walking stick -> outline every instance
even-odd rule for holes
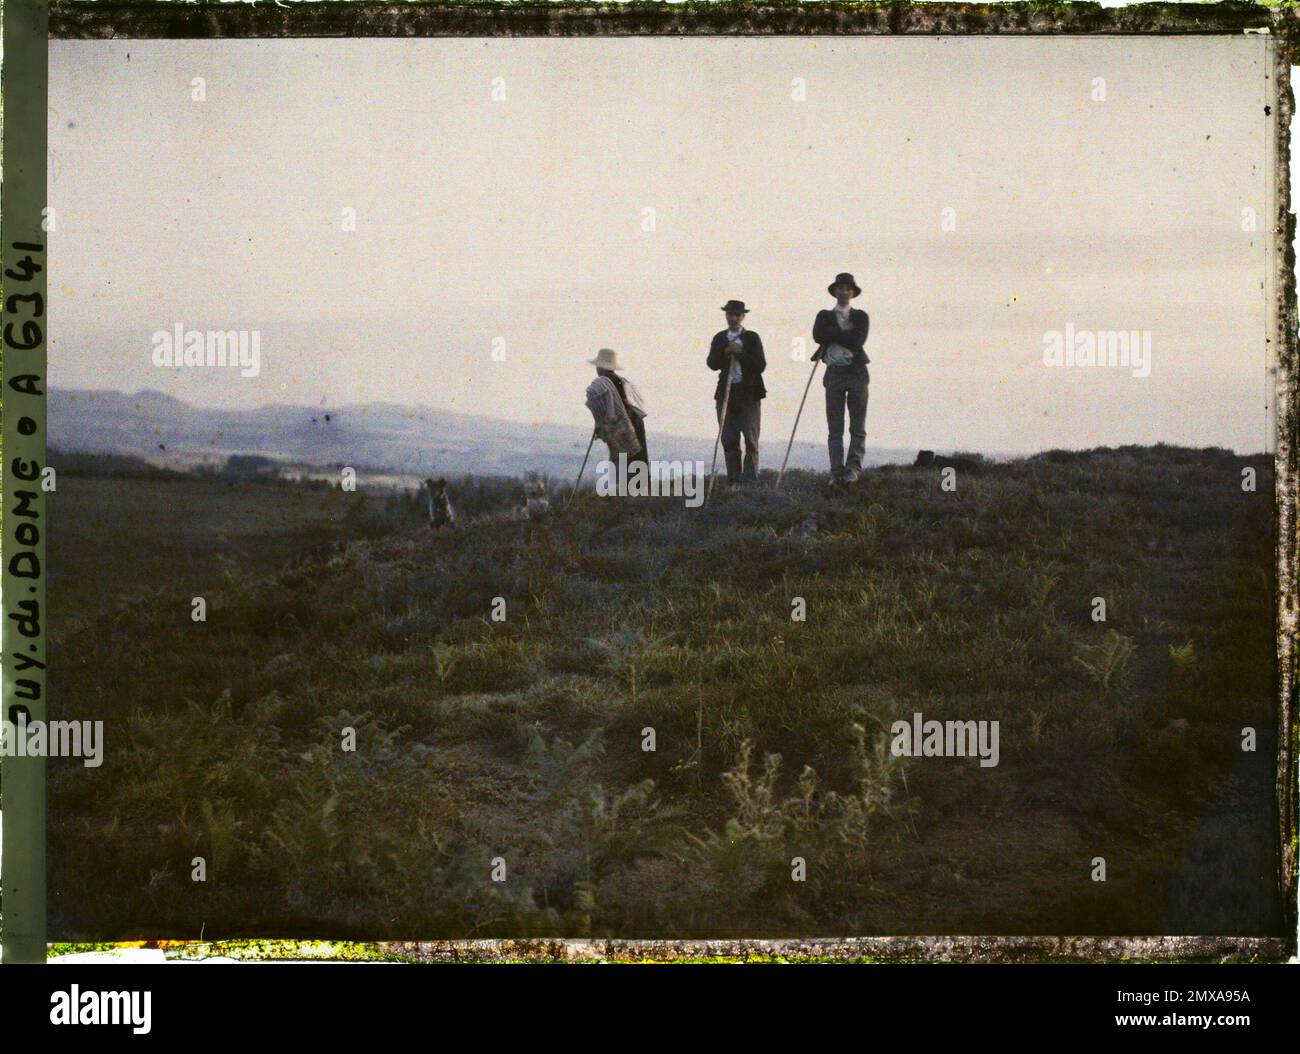
[[[705,502],[710,498],[716,477],[716,463],[721,434],[724,427],[728,408],[729,398],[732,382],[732,375],[729,362],[727,368],[727,378],[724,391],[724,398],[719,420],[719,427],[713,451],[713,456],[708,489],[705,496]]]
[[[814,358],[814,362],[795,420],[791,435],[778,477],[774,488],[779,489],[788,460],[799,422],[813,378],[820,363],[820,358]]]
[[[592,436],[582,462],[579,473],[569,498],[565,506],[567,508],[576,495],[579,486],[584,473],[587,462],[596,437],[596,431],[593,430]]]

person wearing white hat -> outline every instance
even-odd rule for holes
[[[607,378],[622,404],[623,415],[630,420],[639,449],[628,454],[626,462],[629,466],[639,461],[648,467],[647,444],[644,419],[647,415],[644,402],[633,382],[617,373],[623,369],[615,350],[603,348],[597,352],[596,357],[587,361],[596,366],[597,378]],[[588,394],[590,406],[592,391],[589,387]],[[615,452],[611,446],[611,455]]]

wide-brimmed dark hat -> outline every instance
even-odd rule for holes
[[[840,273],[828,287],[828,291],[833,297],[835,294],[835,287],[841,284],[847,284],[853,286],[853,296],[855,297],[861,294],[862,290],[857,284],[852,274],[848,273]]]
[[[730,300],[720,309],[727,313],[732,313],[747,314],[748,310],[743,301],[735,300]]]

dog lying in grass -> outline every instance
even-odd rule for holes
[[[914,463],[914,467],[936,468],[938,469],[953,468],[961,472],[976,474],[981,471],[981,464],[973,459],[962,457],[950,457],[942,455],[936,455],[932,450],[920,450]]]

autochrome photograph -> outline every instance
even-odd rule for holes
[[[52,40],[49,52],[49,465],[50,717],[80,752],[48,763],[50,939],[72,941],[243,936],[708,938],[915,934],[1280,935],[1283,925],[1277,780],[1275,193],[1276,80],[1267,36],[870,37],[815,36]]]

